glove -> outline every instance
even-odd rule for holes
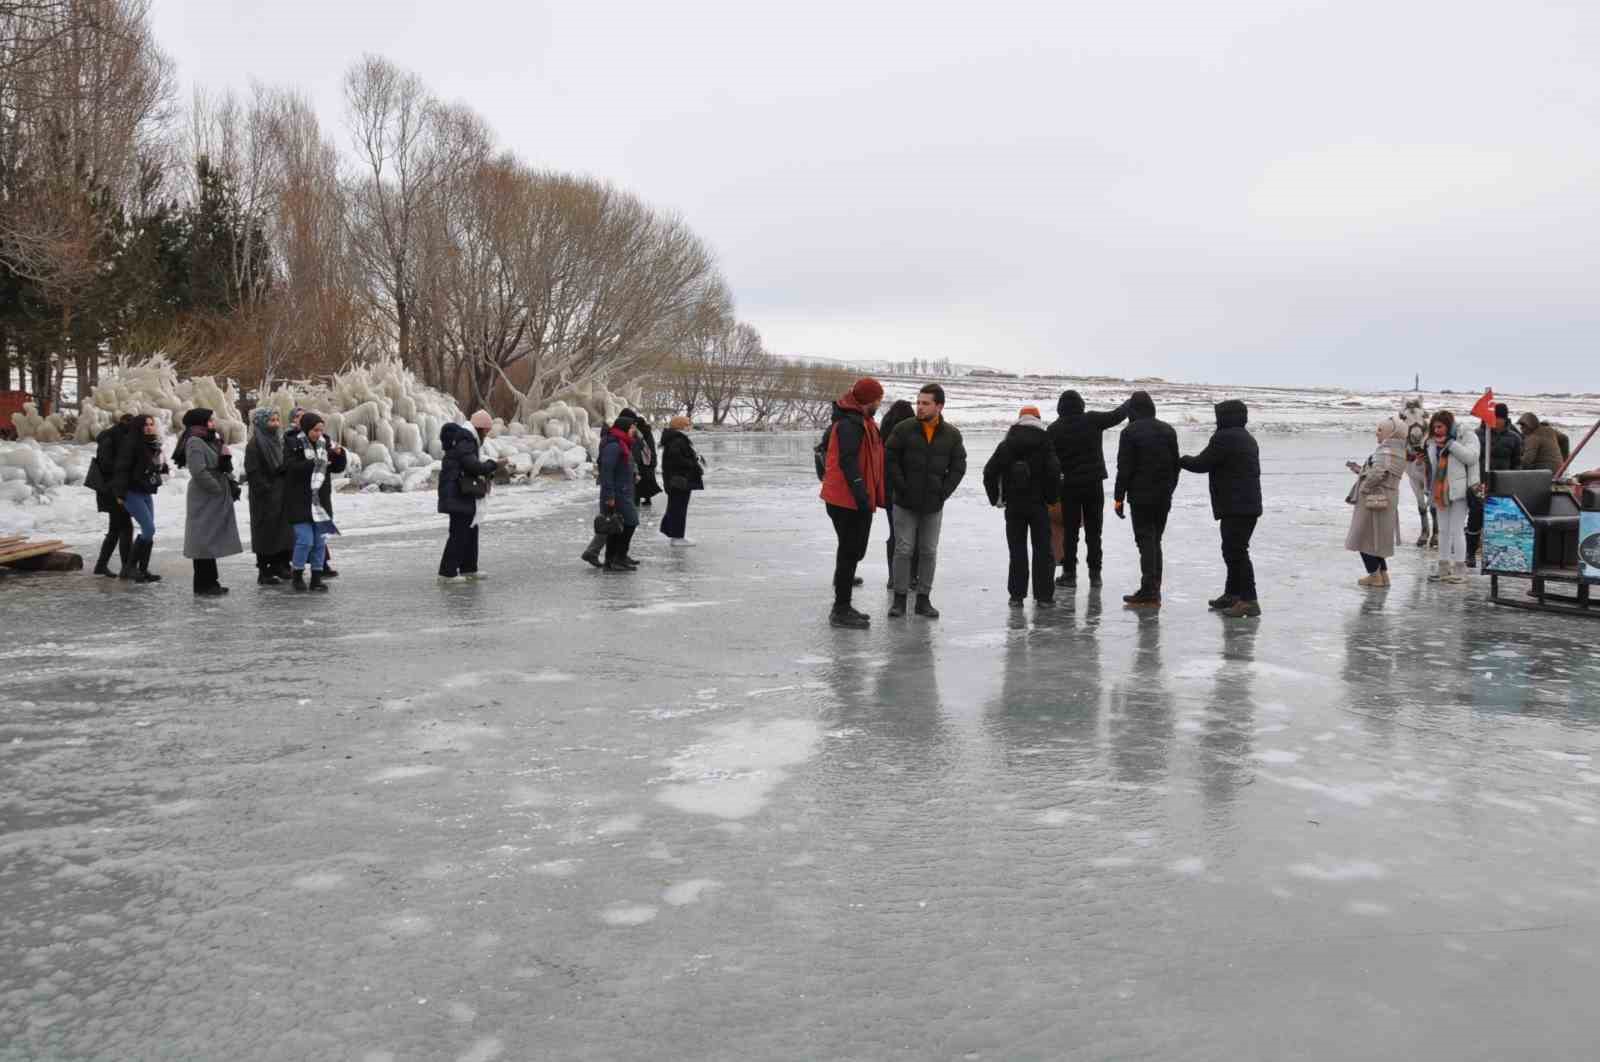
[[[1123,500],[1115,500],[1113,504],[1115,514],[1118,519],[1125,519],[1124,504]]]

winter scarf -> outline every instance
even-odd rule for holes
[[[1436,509],[1447,509],[1450,504],[1448,474],[1450,458],[1449,445],[1450,439],[1441,444],[1434,440],[1437,458],[1431,489],[1432,502]]]
[[[614,426],[609,429],[610,434],[617,439],[622,449],[624,461],[632,461],[632,438],[627,430]]]
[[[272,431],[267,425],[275,411],[268,408],[258,408],[253,412],[252,421],[253,434],[264,464],[275,473],[283,466],[283,443],[281,431]]]

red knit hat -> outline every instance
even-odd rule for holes
[[[864,377],[857,381],[850,390],[850,394],[861,406],[871,406],[881,401],[884,393],[883,387],[879,381],[870,377]]]
[[[1019,417],[1032,417],[1036,419],[1042,419],[1040,411],[1037,406],[1030,405],[1022,407],[1020,411]]]

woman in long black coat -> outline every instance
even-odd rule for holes
[[[135,572],[129,561],[133,538],[133,520],[114,492],[114,482],[123,449],[127,444],[128,426],[134,417],[125,413],[115,424],[96,435],[97,451],[93,464],[94,480],[92,485],[96,492],[97,511],[108,515],[108,525],[93,572],[98,575],[113,576],[108,564],[112,551],[118,552],[120,563],[120,578],[131,579]]]
[[[451,582],[462,576],[474,580],[482,577],[479,571],[479,496],[462,491],[462,479],[467,477],[492,479],[498,468],[498,462],[481,459],[479,451],[480,443],[490,429],[492,421],[485,411],[473,414],[469,428],[447,423],[441,430],[441,442],[444,453],[438,484],[438,512],[449,517],[448,538],[441,557],[438,575],[442,581]]]
[[[288,563],[294,544],[292,526],[285,513],[286,470],[280,415],[274,410],[259,407],[252,415],[252,434],[245,451],[244,468],[249,490],[251,546],[257,561],[259,585],[276,585],[289,576]]]
[[[668,537],[673,546],[687,547],[694,544],[686,535],[686,518],[691,492],[704,489],[703,472],[704,464],[686,433],[692,426],[690,419],[681,415],[673,418],[669,427],[661,436],[661,469],[666,481],[667,508],[660,525],[661,533]]]

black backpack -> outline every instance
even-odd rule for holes
[[[832,422],[824,432],[820,440],[813,448],[813,454],[816,474],[819,481],[825,480],[827,455],[830,437],[834,426]]]

